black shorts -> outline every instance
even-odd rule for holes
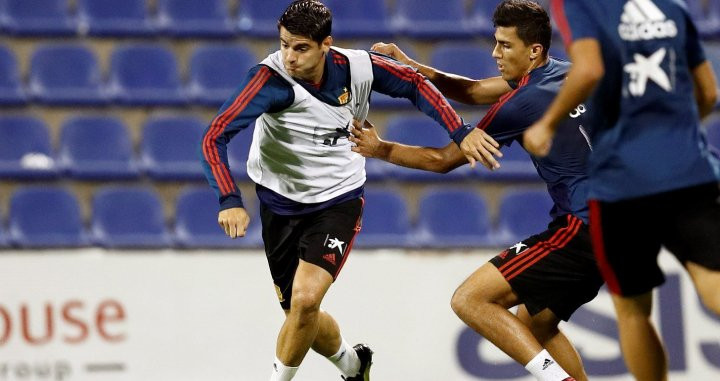
[[[630,296],[646,293],[664,282],[664,276],[657,262],[657,257],[663,245],[683,264],[690,261],[710,269],[720,270],[720,190],[717,184],[711,183],[654,195],[615,202],[590,201],[591,231],[594,249],[601,272],[611,292],[619,295]]]
[[[595,298],[603,282],[593,255],[588,228],[578,217],[566,215],[557,218],[549,224],[548,230],[528,238],[509,248],[490,260],[500,271],[532,316],[548,307],[559,318],[566,321],[579,307]]]
[[[336,279],[351,250],[354,239],[361,227],[361,219],[364,200],[360,198],[340,203],[321,210],[301,215],[284,216],[276,214],[262,204],[260,209],[262,225],[262,234],[266,255],[281,306],[286,310],[290,308],[293,281],[300,259],[323,268]]]

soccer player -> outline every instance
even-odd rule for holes
[[[660,249],[663,245],[680,261],[688,272],[703,303],[715,313],[720,314],[720,205],[718,185],[720,171],[717,158],[712,156],[700,128],[700,118],[711,112],[717,97],[715,76],[699,41],[697,32],[683,4],[672,0],[566,0],[556,2],[553,12],[574,64],[562,89],[545,115],[525,133],[526,148],[541,156],[548,151],[558,121],[576,104],[590,95],[588,132],[594,149],[589,160],[590,223],[595,255],[612,295],[618,321],[621,348],[629,370],[637,380],[667,380],[667,355],[651,320],[652,290],[664,282],[664,276],[656,261]]]
[[[527,238],[504,251],[483,265],[459,286],[452,299],[452,308],[462,320],[522,365],[539,380],[556,381],[587,378],[580,359],[572,345],[558,328],[559,321],[568,319],[576,309],[596,296],[603,283],[593,256],[587,223],[586,191],[587,187],[586,158],[590,149],[583,131],[585,106],[580,106],[563,119],[558,143],[547,158],[533,158],[539,174],[546,183],[554,204],[551,214],[553,219],[547,230]],[[478,128],[487,132],[503,145],[522,144],[522,132],[541,116],[556,94],[564,80],[570,64],[547,56],[552,32],[548,15],[537,3],[526,0],[506,0],[499,4],[493,15],[496,43],[492,55],[497,61],[501,76],[487,79],[475,80],[439,71],[411,60],[394,44],[377,44],[372,47],[414,67],[431,79],[446,96],[468,104],[481,104],[497,101],[478,124]],[[404,166],[438,172],[446,172],[469,162],[453,142],[443,148],[414,147],[379,140],[373,128],[364,129],[357,123],[351,139],[358,146],[353,149],[367,157],[375,157]],[[520,304],[517,317],[507,309]]]
[[[256,183],[256,192],[259,200],[265,250],[274,284],[286,318],[278,336],[271,381],[290,381],[310,348],[334,362],[346,380],[369,380],[372,352],[365,344],[350,346],[343,340],[336,321],[320,307],[325,294],[337,277],[351,250],[354,238],[359,231],[363,205],[364,157],[351,151],[348,139],[352,119],[364,120],[368,112],[370,91],[375,91],[409,99],[422,111],[438,122],[458,144],[474,129],[466,125],[432,84],[419,74],[390,58],[360,50],[350,50],[332,47],[330,11],[318,0],[299,0],[290,4],[278,21],[280,49],[251,69],[237,91],[222,107],[205,132],[202,142],[202,163],[208,180],[219,196],[220,210],[217,220],[230,238],[243,237],[250,220],[229,170],[226,151],[228,141],[255,120],[255,128],[247,165],[249,177]],[[484,152],[497,151],[491,138],[473,131]],[[497,164],[492,157],[482,158],[487,165]]]

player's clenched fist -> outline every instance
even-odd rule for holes
[[[232,238],[242,237],[245,236],[248,224],[250,220],[249,216],[244,208],[237,207],[223,210],[219,212],[218,219],[218,223],[224,230],[226,235]]]

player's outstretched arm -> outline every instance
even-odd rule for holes
[[[713,110],[717,101],[717,87],[716,76],[712,67],[709,61],[705,61],[693,69],[692,68],[692,73],[695,91],[695,96],[701,118],[702,118],[710,114]]]
[[[250,219],[245,209],[241,207],[225,209],[220,211],[218,217],[218,223],[224,230],[226,235],[232,238],[243,237],[245,236]]]
[[[375,158],[401,166],[440,173],[446,173],[458,167],[467,163],[467,161],[455,143],[453,142],[442,148],[410,146],[394,142],[390,142],[380,139],[374,126],[366,120],[363,127],[358,121],[354,121],[353,129],[351,131],[350,141],[356,145],[351,150],[369,158]]]
[[[394,43],[388,43],[378,42],[373,45],[371,50],[387,55],[415,69],[430,80],[447,98],[463,103],[473,105],[485,105],[497,102],[502,95],[512,90],[508,83],[499,76],[485,79],[472,79],[462,76],[450,73],[443,72],[434,68],[420,63],[412,59],[406,54]]]
[[[573,63],[568,73],[567,78],[556,98],[540,120],[527,129],[523,135],[523,144],[526,150],[534,156],[543,157],[549,153],[553,137],[558,123],[567,116],[570,112],[587,98],[604,75],[604,69],[601,50],[598,40],[590,38],[584,38],[572,42],[569,49],[570,58]]]

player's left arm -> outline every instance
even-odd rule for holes
[[[395,97],[403,97],[408,99],[421,111],[432,118],[446,129],[451,139],[459,146],[471,141],[473,156],[465,155],[473,166],[476,161],[481,163],[491,169],[498,168],[499,164],[494,156],[501,157],[497,143],[477,134],[472,126],[464,122],[434,85],[425,77],[414,69],[391,58],[370,52],[370,56],[373,69],[373,90]],[[471,136],[471,140],[465,138]]]
[[[695,96],[701,118],[703,118],[712,112],[717,102],[717,86],[715,73],[709,61],[705,61],[691,70],[694,84]]]

